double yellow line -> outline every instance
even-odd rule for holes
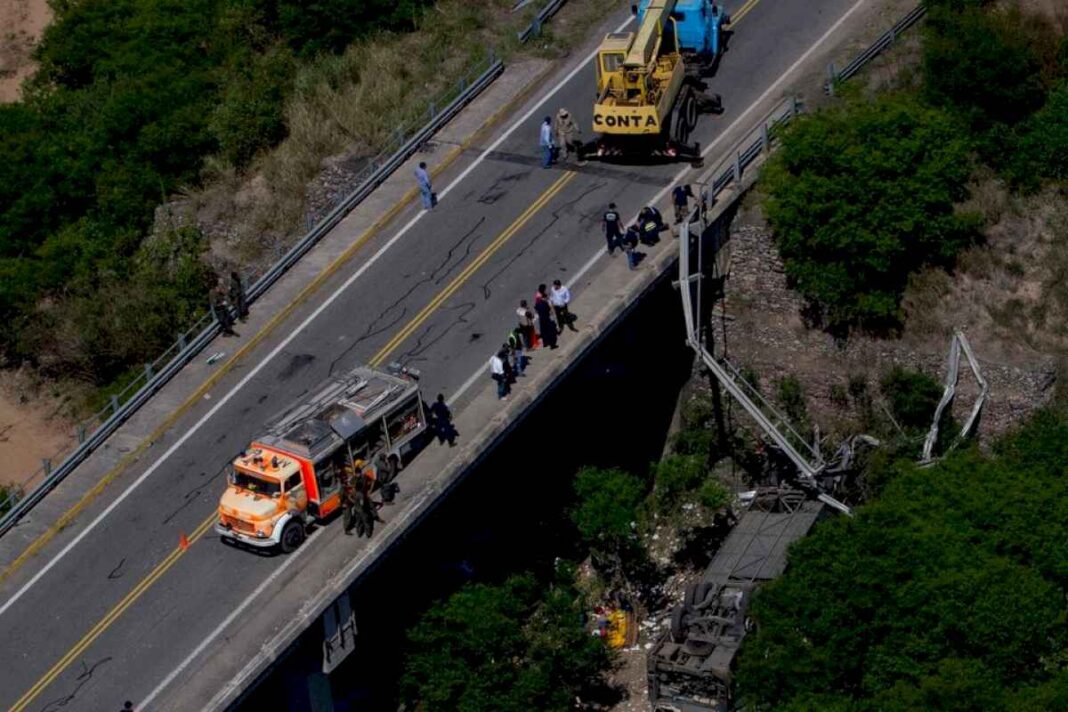
[[[485,249],[390,340],[368,363],[372,366],[380,366],[395,349],[417,329],[480,268],[570,182],[576,177],[577,173],[567,172],[562,175],[504,231],[493,240]],[[187,549],[178,546],[165,558],[95,625],[39,680],[10,708],[10,712],[21,712],[68,667],[168,570],[177,563]],[[188,538],[190,545],[203,536],[212,526],[216,516],[214,512],[198,526]]]
[[[742,7],[730,16],[732,26],[743,18],[760,0],[747,0]]]
[[[10,708],[10,712],[21,712],[106,630],[157,580],[183,555],[186,549],[177,547],[162,561],[121,600],[32,687]],[[188,538],[190,545],[206,533],[214,520],[214,515],[196,528]]]
[[[541,209],[553,199],[577,174],[569,171],[562,175],[502,233],[489,245],[382,348],[367,364],[372,367],[380,366],[394,350],[428,319],[430,315],[448,299]]]

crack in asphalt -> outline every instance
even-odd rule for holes
[[[87,666],[84,660],[81,661],[82,671],[75,679],[77,684],[71,693],[48,703],[42,708],[42,712],[47,712],[60,709],[64,707],[74,700],[82,687],[89,683],[97,668],[113,659],[111,656],[103,658],[91,666]]]
[[[512,186],[506,185],[518,183],[518,181],[531,175],[529,171],[523,171],[523,172],[507,174],[497,179],[484,191],[482,196],[477,199],[477,202],[487,205],[492,205],[507,194]]]
[[[387,315],[406,300],[421,286],[432,283],[438,285],[458,267],[465,263],[470,254],[477,239],[477,233],[485,222],[487,217],[482,216],[467,232],[460,236],[448,250],[443,259],[425,276],[412,283],[408,289],[395,300],[384,308],[368,325],[363,334],[355,339],[336,357],[331,362],[329,372],[332,376],[337,363],[343,359],[356,347],[371,338],[389,330],[401,322],[408,313],[408,307],[402,307],[396,317],[387,322],[384,321]],[[459,260],[452,261],[462,246],[463,249]]]
[[[112,571],[108,573],[107,578],[110,580],[114,580],[120,578],[124,574],[119,572],[123,567],[126,561],[126,557],[123,557],[118,564]]]
[[[222,474],[226,471],[227,466],[224,466],[213,475],[185,493],[181,498],[185,501],[164,518],[161,523],[168,524],[180,513],[197,500],[195,499],[203,492],[206,487],[212,483]],[[202,471],[197,475],[202,478],[206,475],[206,472]]]
[[[416,338],[415,343],[398,357],[398,361],[407,366],[413,365],[418,362],[426,361],[426,358],[419,358],[424,352],[439,342],[454,328],[473,323],[465,319],[467,315],[476,308],[477,304],[473,302],[467,302],[450,307],[443,308],[442,311],[456,311],[460,314],[443,328],[440,333],[433,338],[428,338],[436,325],[429,323],[424,326],[421,332]]]
[[[581,192],[576,193],[572,199],[561,203],[550,212],[551,220],[540,230],[531,237],[521,249],[517,251],[508,259],[502,263],[496,271],[489,275],[484,282],[480,285],[483,293],[484,300],[489,300],[492,294],[491,283],[531,249],[537,241],[543,237],[562,217],[562,213],[574,206],[596,191],[608,185],[608,182],[595,182]]]

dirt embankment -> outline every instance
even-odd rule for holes
[[[53,16],[47,0],[0,0],[0,77],[0,102],[6,103],[18,101],[21,82],[33,72],[35,65],[31,55],[38,40]]]

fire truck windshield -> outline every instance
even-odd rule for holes
[[[278,496],[281,491],[281,483],[277,481],[266,479],[238,470],[234,470],[232,483],[237,487],[254,493],[269,496]]]

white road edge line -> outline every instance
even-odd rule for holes
[[[725,129],[720,132],[716,139],[701,151],[702,158],[706,157],[744,120],[752,113],[790,77],[802,63],[806,61],[866,0],[859,0],[843,15],[797,60],[763,93],[738,117]],[[488,359],[485,367],[478,368],[447,400],[447,404],[451,405],[459,400],[477,383],[478,379],[487,373]],[[607,252],[602,246],[570,279],[572,292],[576,291],[577,284],[583,277]],[[688,167],[681,170],[672,178],[671,182],[651,199],[647,204],[654,205],[660,202],[668,193],[677,184],[693,169]],[[627,225],[636,222],[638,218],[637,214]]]
[[[178,675],[215,640],[221,631],[229,627],[239,616],[243,614],[248,605],[276,580],[296,561],[306,552],[312,548],[308,545],[317,537],[318,531],[310,535],[298,550],[288,555],[284,561],[236,608],[194,649],[180,665],[176,667],[144,698],[139,702],[137,708],[141,710],[148,710],[149,706]]]
[[[187,656],[141,704],[141,708],[148,709],[148,703],[152,701],[214,641],[254,600],[289,564],[293,557],[283,563],[217,627]],[[784,83],[848,18],[869,0],[859,0],[830,28],[793,64],[789,67],[771,87],[767,90],[711,144],[702,153],[703,157],[717,145],[719,141]],[[604,254],[603,247],[571,278],[572,283],[578,282],[596,263]],[[485,371],[480,368],[452,397],[449,402],[456,401]],[[347,579],[366,557],[359,556],[348,565],[339,576]],[[687,168],[680,172],[672,183],[655,196],[651,203],[656,203],[666,195],[669,189],[691,169]],[[553,95],[564,84],[560,84],[538,106]],[[565,80],[564,85],[574,76],[577,70],[569,74]],[[532,110],[523,116],[522,122],[532,114]],[[248,665],[237,677],[245,675]]]
[[[319,305],[310,315],[228,392],[202,417],[195,423],[159,458],[102,512],[0,607],[0,617],[6,612],[61,560],[83,540],[165,461],[172,455],[273,359],[283,350],[327,308],[406,234],[427,213],[423,209],[407,223],[345,282]],[[535,113],[540,107],[570,82],[573,77],[588,66],[596,54],[596,50],[586,57],[562,79],[559,83],[516,121],[444,189],[438,197],[444,197],[469,175],[480,164]],[[616,29],[621,32],[633,19],[629,18]]]

